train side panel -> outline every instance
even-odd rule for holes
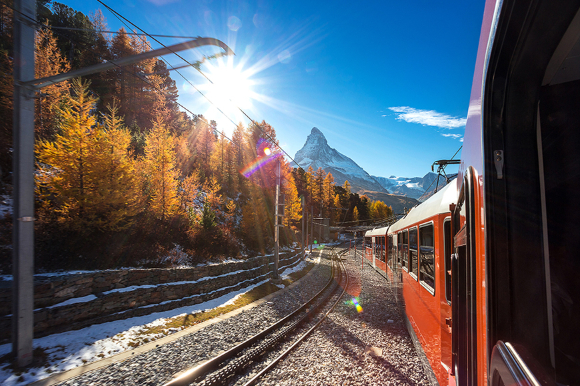
[[[443,214],[428,218],[405,229],[417,228],[420,235],[422,225],[433,224],[434,244],[434,272],[435,289],[421,281],[420,272],[422,263],[420,258],[417,270],[419,275],[410,274],[407,267],[402,270],[403,295],[406,314],[416,335],[420,342],[438,381],[442,385],[448,384],[448,373],[450,358],[450,350],[445,351],[446,359],[441,347],[450,348],[450,335],[445,324],[445,334],[442,335],[441,307],[439,298],[439,294],[444,287],[444,283],[438,274],[443,266],[444,247],[443,230],[443,220],[450,214]]]

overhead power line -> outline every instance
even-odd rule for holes
[[[438,182],[440,176],[438,173],[437,179],[432,181],[432,182],[422,195],[420,196],[418,200],[421,200],[425,194],[426,194],[430,191],[429,190],[431,187],[435,182],[436,181]],[[462,148],[462,144],[460,147],[454,154],[451,158],[450,160],[453,160],[454,158],[459,152]]]
[[[140,33],[124,31],[117,31],[99,30],[83,28],[68,27],[56,26],[50,26],[51,29],[79,31],[93,32],[95,31],[99,33],[122,34],[126,35],[143,36],[150,36],[162,38],[169,38],[190,39],[194,39],[199,36],[188,36],[168,35],[152,34],[148,35],[144,33]]]
[[[272,143],[274,145],[302,170],[305,170],[297,164],[294,160],[265,130],[241,108],[230,99],[229,100],[248,120],[259,128],[262,132]],[[165,45],[132,22],[110,7],[101,0],[96,0],[117,17],[124,20],[162,46],[167,48]],[[178,71],[176,72],[202,95],[209,101],[209,98],[205,95]],[[200,74],[212,84],[215,83],[200,69],[192,65]],[[178,58],[191,65],[187,60],[178,54],[174,53]],[[237,126],[222,110],[218,108],[219,111]],[[173,66],[169,65],[173,68]]]

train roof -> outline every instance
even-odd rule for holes
[[[375,228],[371,230],[370,230],[365,233],[365,237],[380,236],[385,236],[389,227],[388,226],[386,227]]]
[[[453,180],[442,189],[427,200],[421,204],[411,209],[407,215],[392,225],[391,225],[387,232],[393,232],[419,222],[428,218],[436,215],[450,212],[449,205],[457,202],[458,193],[456,180]]]
[[[377,228],[367,231],[364,236],[366,237],[383,236],[390,232],[394,232],[415,223],[438,214],[446,213],[450,212],[449,208],[449,204],[457,202],[457,195],[458,197],[456,180],[453,180],[442,189],[427,200],[419,205],[411,209],[407,215],[395,223],[390,226]]]

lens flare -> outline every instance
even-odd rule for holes
[[[267,157],[268,156],[272,153],[271,152],[270,148],[266,147],[265,149],[264,147],[264,153]]]
[[[350,302],[354,305],[357,311],[357,312],[361,313],[363,311],[362,306],[361,307],[359,303],[357,298],[353,298]]]
[[[280,153],[269,153],[271,154],[259,157],[251,163],[243,168],[240,172],[243,176],[247,178],[253,174],[259,169],[270,162],[274,159],[280,156]]]

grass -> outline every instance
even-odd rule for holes
[[[231,312],[252,303],[273,293],[281,289],[269,282],[267,282],[238,297],[234,303],[207,311],[203,311],[193,314],[181,315],[170,319],[165,324],[147,328],[141,331],[138,338],[128,344],[134,348],[167,335],[169,335],[170,331],[181,330]],[[288,279],[283,280],[281,283],[287,286],[298,280],[307,274],[315,264],[308,264],[304,270],[290,274]]]

